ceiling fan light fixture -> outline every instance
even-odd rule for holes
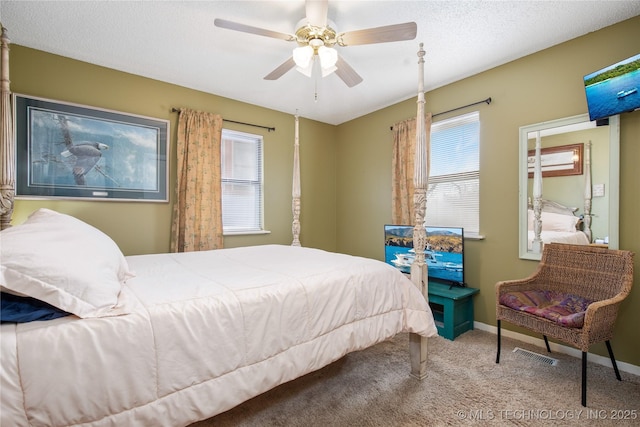
[[[310,61],[308,65],[305,67],[303,67],[297,66],[296,69],[298,71],[304,75],[311,78],[312,74],[314,61]]]
[[[218,27],[297,43],[299,47],[293,50],[293,55],[263,78],[267,80],[276,80],[295,67],[299,71],[307,76],[312,77],[314,67],[319,67],[318,71],[324,77],[334,72],[348,87],[352,87],[362,82],[362,78],[343,58],[339,57],[333,47],[337,45],[342,47],[393,42],[415,39],[417,32],[417,24],[413,22],[402,23],[370,28],[348,32],[336,32],[334,23],[328,19],[328,0],[306,0],[305,5],[306,16],[298,22],[294,34],[283,33],[240,23],[216,18],[213,24]],[[317,66],[315,64],[316,55],[319,59]]]
[[[310,64],[311,64],[311,60],[314,54],[314,49],[310,46],[306,46],[298,47],[293,50],[293,59],[296,64],[298,68],[306,69],[307,68],[311,69]]]
[[[334,68],[335,72],[335,65],[337,61],[338,57],[337,51],[335,49],[324,46],[320,46],[317,51],[318,51],[318,55],[320,59],[321,65],[323,70],[328,69]]]
[[[320,40],[314,39],[307,45],[293,49],[293,59],[296,65],[296,70],[308,77],[311,77],[313,72],[313,65],[316,54],[319,58],[322,75],[324,77],[332,73],[337,70],[336,64],[338,59],[338,54],[335,49],[322,45]]]

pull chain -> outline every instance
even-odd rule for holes
[[[321,75],[321,69],[320,71],[319,61],[315,61],[316,57],[314,55],[314,67],[313,71],[314,77],[314,92],[315,90],[314,98],[314,102],[318,103],[318,85],[319,75]]]

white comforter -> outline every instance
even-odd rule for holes
[[[350,352],[368,347],[403,331],[414,332],[427,337],[438,334],[428,305],[415,286],[395,268],[378,261],[306,248],[269,245],[203,252],[134,256],[126,258],[136,277],[128,281],[123,291],[134,308],[133,314],[107,318],[80,319],[74,316],[49,321],[1,325],[1,426],[180,426],[215,415],[278,385],[325,366]]]

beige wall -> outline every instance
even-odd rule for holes
[[[535,268],[537,262],[520,260],[518,254],[518,163],[519,127],[544,121],[587,113],[582,75],[638,53],[638,42],[640,38],[640,16],[632,19],[427,93],[426,110],[435,113],[492,97],[493,103],[479,106],[481,124],[480,181],[481,188],[480,231],[486,238],[480,241],[466,240],[466,279],[469,285],[480,288],[480,293],[475,299],[476,320],[495,326],[495,304],[494,285],[499,280],[524,277]],[[383,225],[391,220],[390,188],[392,139],[389,127],[398,121],[416,115],[416,97],[340,126],[338,152],[337,238],[339,251],[383,260]],[[620,247],[640,254],[640,227],[638,219],[640,208],[640,179],[637,174],[637,163],[640,158],[640,111],[621,115],[620,216]],[[622,306],[613,346],[617,359],[640,366],[640,346],[635,325],[640,324],[640,291],[636,288]],[[606,350],[603,345],[592,347],[595,352],[606,355]],[[640,268],[636,260],[636,285],[640,286]],[[425,60],[429,63],[428,48]]]
[[[482,289],[475,299],[476,320],[495,325],[493,286],[498,280],[522,277],[530,273],[537,264],[518,259],[518,127],[586,112],[582,75],[639,52],[635,40],[640,40],[640,16],[630,20],[427,93],[426,108],[434,114],[491,96],[493,104],[480,106],[481,122],[481,232],[487,239],[467,242],[466,274],[469,285]],[[11,84],[14,92],[172,120],[170,188],[175,184],[175,141],[176,115],[169,112],[172,107],[186,107],[220,113],[226,118],[277,127],[276,133],[234,126],[228,128],[264,134],[265,139],[266,225],[272,232],[268,235],[225,238],[226,246],[274,243],[290,244],[291,238],[291,184],[294,120],[290,115],[168,84],[123,73],[17,46],[11,46]],[[415,115],[415,97],[337,127],[301,118],[302,208],[302,245],[383,259],[383,224],[391,221],[391,124]],[[168,251],[172,204],[34,200],[17,200],[14,222],[19,223],[32,211],[41,206],[76,215],[111,235],[127,255]],[[620,248],[640,252],[640,232],[637,163],[640,158],[640,111],[621,116]],[[613,347],[619,360],[640,366],[640,349],[635,326],[640,324],[640,293],[636,289],[622,307]],[[603,346],[593,346],[597,353],[606,354]],[[636,261],[636,278],[640,278],[640,270]]]
[[[14,224],[22,222],[31,212],[40,207],[46,207],[76,216],[109,234],[120,246],[126,255],[165,252],[169,250],[172,207],[176,177],[176,143],[177,113],[171,113],[172,107],[184,107],[218,113],[228,119],[274,127],[276,131],[225,123],[226,128],[264,135],[265,185],[265,228],[272,233],[263,235],[227,236],[224,241],[227,247],[271,243],[290,244],[292,239],[291,228],[291,200],[294,122],[293,115],[283,113],[177,86],[14,45],[10,52],[10,67],[11,87],[13,92],[169,120],[171,125],[170,158],[170,203],[112,202],[53,200],[17,200],[15,205]],[[303,244],[335,251],[335,163],[336,127],[300,118],[302,180],[301,240]]]

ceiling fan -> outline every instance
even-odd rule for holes
[[[328,19],[328,0],[306,0],[305,5],[306,17],[300,21],[294,34],[289,34],[260,28],[222,19],[214,19],[214,25],[218,27],[297,43],[298,47],[293,50],[293,55],[270,73],[263,78],[267,80],[276,80],[294,67],[304,74],[310,77],[315,60],[319,59],[323,77],[335,71],[336,75],[349,87],[359,84],[363,79],[345,60],[341,58],[333,47],[337,45],[341,47],[401,41],[415,39],[417,32],[417,26],[415,22],[410,22],[366,29],[339,33],[332,27]]]

